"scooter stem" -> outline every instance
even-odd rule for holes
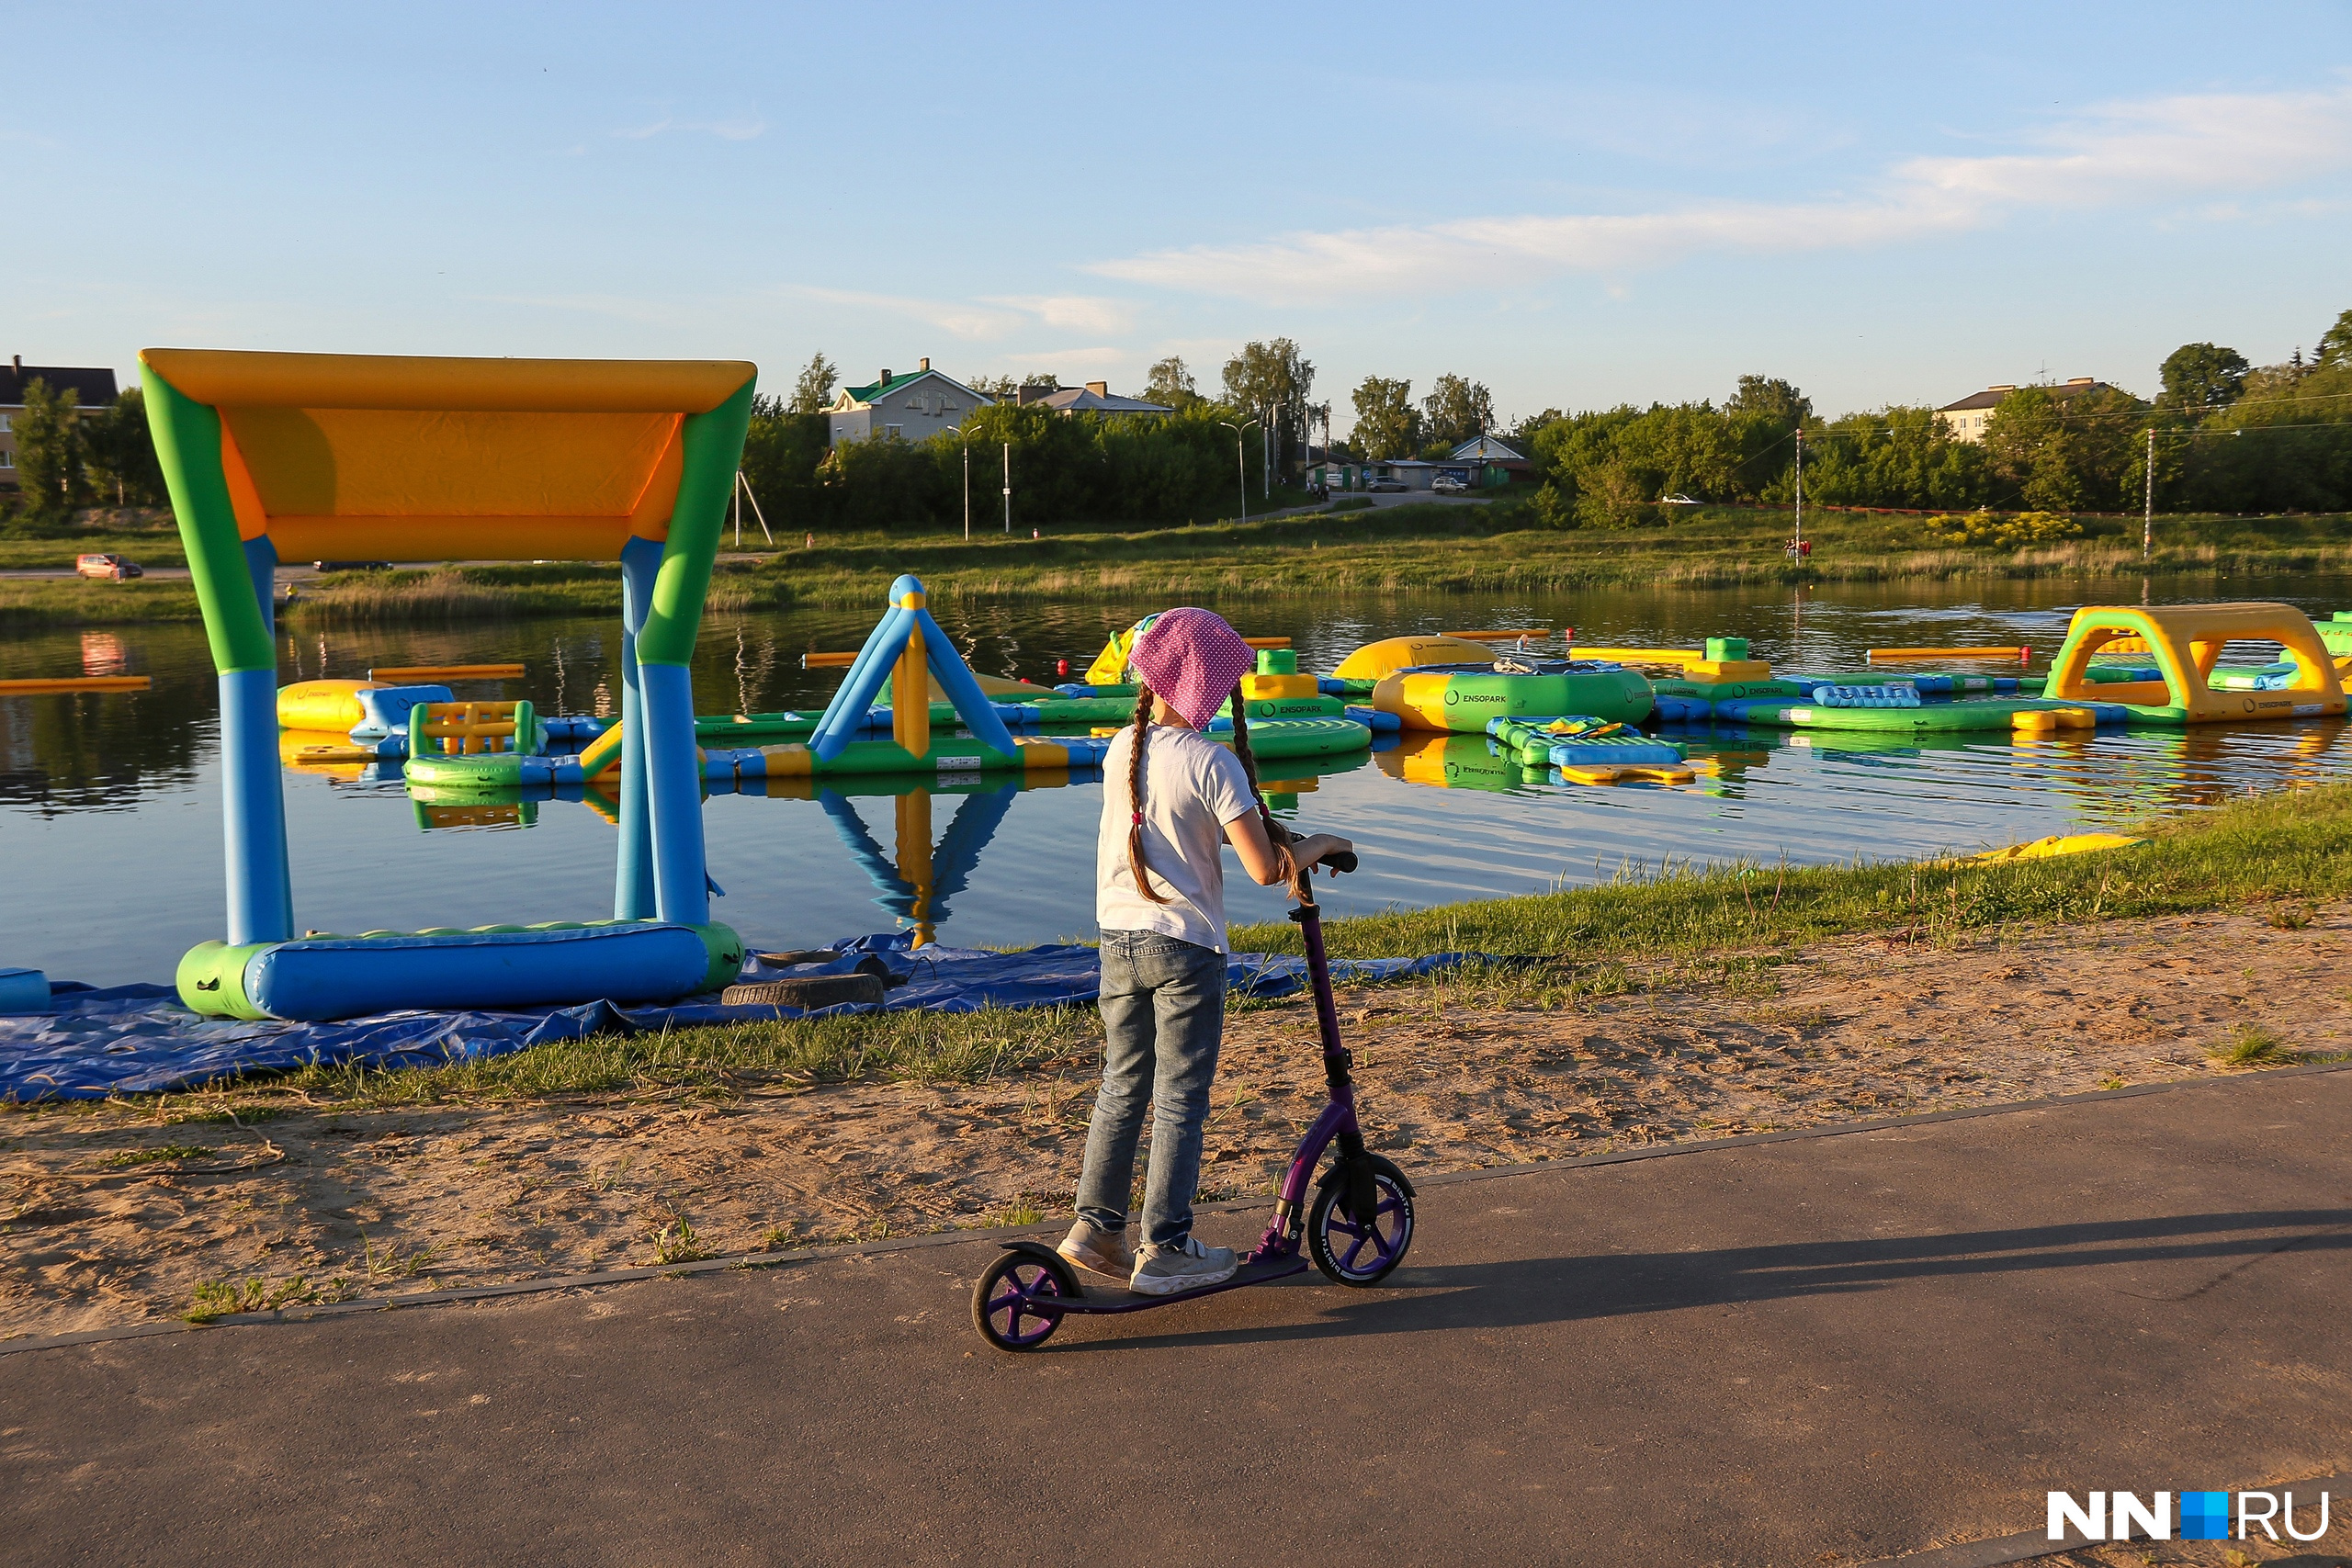
[[[1292,919],[1300,924],[1325,1057],[1337,1058],[1343,1055],[1320,919],[1320,911],[1310,892],[1303,897],[1299,907],[1292,912]]]

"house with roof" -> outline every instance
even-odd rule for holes
[[[1509,483],[1512,478],[1532,478],[1535,467],[1524,453],[1491,434],[1483,434],[1463,442],[1450,451],[1443,466],[1449,476],[1476,488],[1492,488]]]
[[[825,412],[831,443],[837,445],[880,435],[914,442],[957,429],[970,412],[995,400],[932,368],[926,356],[912,373],[896,374],[885,367],[872,385],[842,388]]]
[[[1939,408],[1952,439],[1981,445],[1990,414],[2007,396],[2018,389],[2017,384],[1995,384],[1981,391]],[[2111,389],[2109,384],[2086,377],[2071,378],[2063,383],[2041,388],[2062,404],[2088,391]]]
[[[119,394],[113,368],[27,366],[20,356],[13,356],[9,367],[0,367],[0,488],[18,488],[15,424],[25,408],[24,386],[35,378],[44,382],[53,392],[76,391],[81,409],[96,409],[112,406]]]
[[[1021,404],[1042,404],[1067,415],[1083,413],[1162,417],[1175,412],[1172,406],[1112,394],[1105,381],[1091,381],[1080,387],[1022,388],[1018,396]]]

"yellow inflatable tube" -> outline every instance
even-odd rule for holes
[[[1485,643],[1450,636],[1393,637],[1359,648],[1343,660],[1333,672],[1336,679],[1378,681],[1401,669],[1422,665],[1490,663],[1496,655]]]
[[[381,688],[389,683],[376,681],[317,680],[293,683],[280,688],[277,694],[277,716],[281,728],[346,733],[366,717],[356,693]]]

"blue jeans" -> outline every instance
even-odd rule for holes
[[[1219,1058],[1227,959],[1216,951],[1153,931],[1102,931],[1100,1009],[1106,1033],[1103,1078],[1093,1111],[1077,1197],[1078,1213],[1104,1232],[1117,1234],[1125,1228],[1136,1147],[1148,1102],[1153,1111],[1153,1133],[1142,1218],[1143,1240],[1160,1247],[1182,1242],[1190,1235],[1211,1086]]]

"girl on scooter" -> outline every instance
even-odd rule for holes
[[[1259,790],[1239,681],[1255,664],[1254,652],[1220,615],[1189,606],[1164,613],[1137,638],[1129,660],[1140,681],[1133,723],[1113,741],[1104,762],[1104,802],[1098,844],[1097,909],[1102,961],[1100,1007],[1106,1036],[1103,1078],[1091,1118],[1072,1229],[1057,1249],[1068,1260],[1094,1272],[1122,1278],[1137,1292],[1160,1296],[1227,1280],[1238,1266],[1232,1249],[1204,1247],[1191,1233],[1209,1093],[1220,1055],[1227,975],[1227,934],[1220,843],[1231,843],[1244,871],[1261,886],[1303,880],[1324,857],[1351,850],[1349,840],[1326,834],[1293,840],[1272,820]],[[1127,1235],[1134,1162],[1148,1102],[1154,1122],[1138,1247]],[[1233,749],[1213,744],[1199,732],[1229,702]]]

